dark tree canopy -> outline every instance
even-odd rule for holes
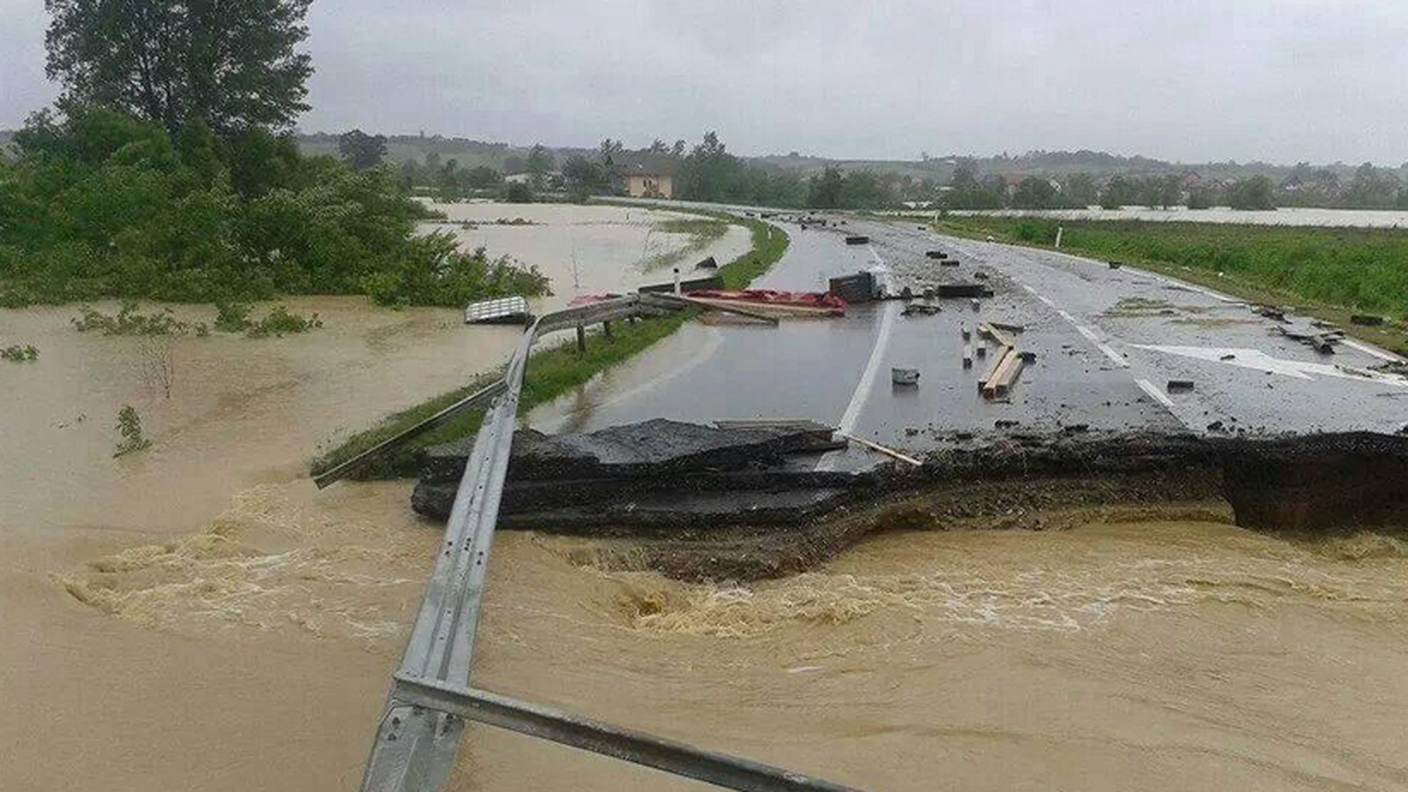
[[[127,112],[162,125],[174,134],[189,120],[199,120],[222,137],[249,127],[288,128],[307,107],[305,82],[313,70],[310,56],[296,49],[309,35],[304,21],[312,0],[44,0],[52,20],[46,37],[48,77],[63,82],[60,106],[100,105]]]
[[[537,144],[532,147],[526,162],[526,171],[530,176],[535,187],[539,188],[543,186],[546,175],[555,167],[555,158],[551,151],[541,144]]]
[[[369,135],[357,128],[340,136],[338,144],[340,155],[356,170],[365,170],[376,167],[381,164],[387,152],[387,138],[382,135]]]

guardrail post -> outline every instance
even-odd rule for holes
[[[576,330],[576,340],[578,353],[584,355],[586,352],[586,344],[585,325],[577,325]]]
[[[603,331],[605,338],[610,339],[614,338],[611,327],[611,323],[608,321],[602,323]]]

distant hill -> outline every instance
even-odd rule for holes
[[[395,163],[410,161],[424,163],[428,155],[435,154],[442,163],[454,159],[463,168],[486,166],[502,171],[512,158],[526,159],[532,145],[518,145],[436,135],[395,135],[387,137],[387,159]],[[296,137],[301,149],[310,154],[338,155],[338,134],[324,133],[300,133]],[[575,154],[594,154],[597,150],[566,147],[549,147],[559,164],[565,159]]]
[[[1013,156],[1005,154],[987,157],[954,154],[910,160],[862,159],[834,159],[795,152],[749,157],[743,159],[805,177],[822,171],[831,164],[847,170],[864,170],[947,184],[958,164],[967,163],[980,173],[1019,177],[1033,175],[1060,177],[1083,172],[1098,178],[1116,175],[1135,176],[1196,173],[1207,179],[1239,180],[1263,174],[1278,184],[1292,174],[1295,165],[1254,161],[1242,163],[1232,161],[1196,163],[1173,162],[1139,155],[1125,156],[1098,151],[1049,151],[1037,150]],[[506,164],[520,167],[532,146],[435,135],[399,135],[388,137],[388,159],[397,162],[412,160],[422,162],[433,152],[443,162],[456,158],[461,167],[469,168],[484,165],[504,172]],[[337,134],[298,134],[300,146],[311,153],[337,154]],[[596,148],[550,147],[559,165],[568,157],[577,154],[595,156]],[[1329,170],[1345,181],[1351,179],[1358,164],[1335,163],[1311,167]],[[1408,180],[1408,163],[1386,166]]]
[[[846,170],[866,170],[940,184],[948,183],[959,163],[970,165],[983,175],[993,174],[1016,177],[1032,175],[1059,177],[1085,172],[1098,179],[1115,175],[1136,176],[1195,173],[1206,179],[1235,181],[1263,174],[1279,184],[1291,175],[1296,166],[1255,161],[1241,163],[1234,161],[1195,163],[1172,162],[1138,155],[1124,156],[1098,151],[1048,151],[1038,150],[1012,156],[1006,154],[984,157],[957,154],[923,157],[917,160],[833,159],[795,152],[749,157],[743,159],[805,177],[820,172],[832,164]],[[532,145],[506,143],[436,135],[388,135],[388,159],[394,163],[413,161],[422,163],[433,154],[443,163],[454,158],[463,169],[485,165],[501,172],[520,171]],[[338,156],[338,133],[297,133],[296,137],[301,149],[308,153]],[[547,146],[559,164],[572,155],[595,156],[596,148]],[[1334,163],[1310,167],[1330,171],[1344,181],[1350,180],[1359,164]],[[1408,161],[1399,165],[1384,166],[1408,182]],[[0,130],[0,151],[8,147],[13,137],[13,130]]]

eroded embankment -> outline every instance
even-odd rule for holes
[[[629,438],[659,430],[695,432],[690,441],[715,444],[674,458],[658,470],[606,460],[592,441],[531,436],[511,471],[500,526],[588,536],[632,538],[582,549],[594,564],[621,569],[653,569],[680,579],[762,579],[800,573],[830,559],[868,534],[884,531],[938,531],[989,528],[1051,530],[1089,521],[1208,518],[1262,530],[1302,532],[1408,528],[1408,438],[1367,433],[1313,435],[1270,439],[1206,439],[1183,435],[1011,437],[987,445],[933,452],[921,469],[887,466],[866,474],[817,473],[790,457],[817,450],[782,435],[754,438],[742,446],[724,445],[716,430],[668,422],[612,429]],[[417,512],[441,519],[448,513],[464,449],[450,449],[432,458],[414,499]],[[571,446],[570,465],[560,453],[562,443]]]

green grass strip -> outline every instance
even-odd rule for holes
[[[997,241],[1053,250],[1057,225],[1064,228],[1061,251],[1127,263],[1209,287],[1252,302],[1292,306],[1303,313],[1337,323],[1349,334],[1404,355],[1408,353],[1404,319],[1408,314],[1408,232],[1395,229],[1268,226],[1239,224],[1105,220],[1059,221],[1041,218],[974,216],[947,216],[931,224],[938,233],[977,239],[991,236]],[[1349,317],[1356,312],[1389,316],[1389,322],[1379,327],[1353,326]]]

